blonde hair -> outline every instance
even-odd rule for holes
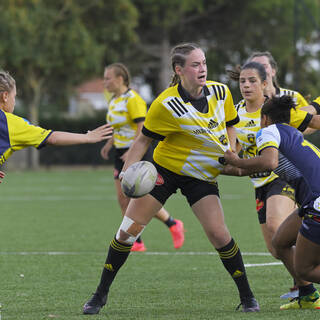
[[[187,57],[190,53],[192,51],[200,48],[197,44],[191,43],[184,43],[177,45],[172,49],[171,54],[171,61],[172,67],[174,74],[172,78],[169,87],[174,86],[178,83],[179,83],[180,79],[179,75],[176,74],[175,69],[176,65],[178,65],[182,67],[185,65],[186,59],[186,55]]]
[[[128,69],[124,64],[120,63],[114,63],[112,64],[107,66],[105,69],[113,69],[117,77],[120,76],[122,77],[126,86],[129,87],[131,79],[130,73]]]

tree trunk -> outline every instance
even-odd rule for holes
[[[34,78],[30,80],[33,90],[33,96],[31,101],[28,106],[29,114],[28,119],[32,125],[38,125],[39,123],[39,109],[41,94],[42,85],[42,81]],[[33,147],[28,149],[28,168],[31,169],[38,169],[40,165],[40,158],[39,151]]]
[[[160,53],[161,51],[160,58],[160,65],[159,76],[159,80],[157,88],[159,92],[158,93],[162,92],[165,89],[169,86],[173,72],[172,70],[171,72],[170,50],[170,42],[168,36],[164,36],[160,45]]]

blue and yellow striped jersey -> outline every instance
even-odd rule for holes
[[[243,158],[250,158],[255,157],[257,153],[256,138],[256,134],[260,129],[260,125],[261,109],[258,109],[257,111],[250,113],[246,111],[246,105],[245,100],[241,100],[236,106],[237,111],[240,119],[239,123],[235,125],[237,135],[237,139],[241,146],[243,151]],[[292,109],[290,116],[290,125],[302,131],[306,129],[312,117],[312,115],[298,108],[296,110]],[[253,184],[255,188],[260,187],[272,181],[278,176],[273,173],[267,172],[263,173],[255,174],[250,177]]]
[[[218,160],[230,146],[226,128],[238,122],[238,117],[229,88],[224,84],[208,80],[203,90],[203,97],[198,100],[189,100],[180,84],[167,89],[156,98],[148,111],[142,132],[146,135],[160,141],[154,152],[154,159],[156,163],[178,174],[192,177],[211,182],[215,182],[215,177],[219,174],[223,167]]]
[[[118,97],[111,99],[108,106],[108,110],[106,118],[107,122],[114,128],[113,135],[114,142],[113,143],[116,148],[129,148],[133,141],[136,134],[137,128],[136,120],[144,120],[146,116],[147,109],[146,102],[133,90],[131,89],[126,92]]]
[[[257,141],[258,153],[267,148],[273,147],[279,150],[279,162],[278,167],[273,171],[294,187],[296,191],[296,200],[301,205],[305,205],[314,199],[320,196],[320,186],[319,182],[320,178],[320,151],[316,146],[305,140],[301,132],[294,128],[286,124],[274,124],[260,130],[257,135]]]
[[[46,140],[52,132],[52,130],[47,130],[37,126],[32,125],[26,120],[20,117],[10,113],[5,112],[1,110],[0,111],[0,164],[2,164],[11,156],[13,152],[31,146],[35,147],[39,149],[44,146]]]

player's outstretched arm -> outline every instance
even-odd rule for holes
[[[266,148],[261,151],[261,154],[253,158],[247,159],[242,159],[236,154],[228,150],[225,152],[224,157],[226,164],[230,164],[233,166],[244,169],[249,170],[253,173],[258,172],[263,172],[267,170],[274,170],[278,165],[278,149],[269,147],[271,148]]]
[[[111,139],[113,130],[109,124],[105,124],[91,131],[89,131],[85,134],[80,134],[61,131],[55,131],[49,136],[47,140],[47,144],[62,146],[74,145],[79,144],[83,144],[96,143],[104,140]]]

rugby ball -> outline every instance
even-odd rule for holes
[[[123,192],[127,197],[134,198],[138,198],[143,196],[149,193],[154,187],[156,183],[158,173],[155,167],[151,162],[145,161],[140,161],[135,163],[128,167],[126,171],[124,172],[123,177],[121,181],[121,187]]]

